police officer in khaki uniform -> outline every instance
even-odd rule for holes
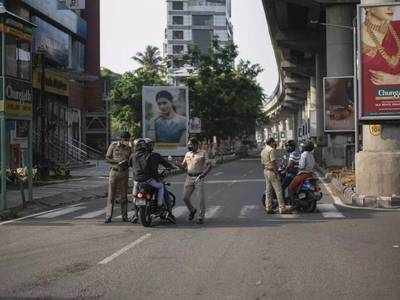
[[[200,199],[199,207],[200,205],[200,211],[199,216],[197,222],[199,224],[203,224],[206,210],[205,200],[204,183],[204,179],[210,171],[212,166],[208,158],[207,152],[199,149],[199,143],[196,138],[191,138],[188,143],[188,150],[182,163],[181,164],[177,163],[177,165],[186,170],[187,174],[184,186],[184,192],[183,199],[189,211],[189,221],[193,220],[197,211],[193,206],[190,199],[195,189],[199,188]]]
[[[286,208],[283,196],[281,181],[278,175],[277,157],[276,150],[277,144],[273,138],[269,138],[266,143],[266,146],[261,153],[261,161],[264,166],[264,174],[266,182],[266,210],[269,214],[273,213],[272,206],[272,199],[271,194],[274,189],[278,202],[279,206],[279,212],[282,214],[286,214],[291,212]]]
[[[117,189],[119,188],[121,196],[121,200],[120,201],[122,218],[124,222],[128,222],[127,209],[127,205],[128,203],[127,198],[129,174],[129,159],[132,153],[132,150],[130,144],[130,136],[129,132],[123,132],[121,135],[121,140],[117,142],[114,142],[110,145],[106,155],[106,160],[111,166],[109,177],[109,185],[107,202],[105,223],[110,223],[112,218],[114,205]]]

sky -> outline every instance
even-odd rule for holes
[[[121,73],[135,69],[137,66],[131,58],[139,51],[143,51],[147,45],[153,45],[162,49],[167,12],[165,0],[101,0],[101,66],[106,67],[116,72]],[[265,71],[258,77],[259,82],[264,89],[267,96],[271,94],[276,86],[278,78],[275,59],[270,40],[261,0],[232,0],[232,21],[234,28],[234,41],[239,47],[239,57],[248,59],[253,63],[259,63]]]

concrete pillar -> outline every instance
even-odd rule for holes
[[[326,28],[326,55],[327,77],[334,77],[351,76],[354,74],[353,53],[353,31],[350,29],[333,27],[328,25]],[[342,133],[331,133],[327,135],[327,144],[323,151],[323,164],[326,166],[346,166],[347,144],[351,142],[351,136],[354,134]],[[352,27],[353,25],[353,4],[337,4],[335,5],[330,5],[326,7],[326,23]]]
[[[369,125],[363,125],[363,150],[356,155],[356,190],[358,194],[369,196],[380,196],[389,197],[395,195],[400,196],[400,122],[385,122],[382,121],[374,123],[381,125],[381,129],[376,136],[371,133]],[[362,0],[362,4],[388,3],[393,2],[392,0]]]
[[[317,136],[317,103],[316,84],[316,80],[315,76],[314,76],[310,78],[310,84],[309,99],[309,103],[308,107],[309,111],[310,127],[310,134],[311,138],[316,138]]]
[[[353,74],[353,33],[351,29],[348,30],[344,28],[338,28],[330,26],[326,26],[326,52],[327,72],[327,76],[331,77],[352,76]],[[353,5],[337,4],[339,5],[330,5],[326,7],[326,23],[353,27]]]

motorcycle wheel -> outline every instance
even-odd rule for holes
[[[168,191],[169,197],[171,207],[172,209],[175,205],[176,201],[176,197],[172,192]]]
[[[150,227],[151,225],[151,218],[150,209],[148,208],[149,207],[143,206],[139,208],[139,215],[141,222],[144,227]]]
[[[316,208],[317,208],[317,204],[316,200],[312,199],[312,200],[305,201],[301,203],[297,207],[300,212],[307,213],[311,213],[315,212]]]

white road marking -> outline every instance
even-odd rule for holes
[[[216,176],[219,176],[223,174],[223,172],[218,172],[212,175]]]
[[[52,212],[42,215],[35,217],[36,218],[47,219],[54,218],[67,214],[80,210],[84,209],[86,207],[82,206],[77,206],[73,207],[68,207],[64,209],[59,210],[54,212]]]
[[[212,218],[217,216],[222,208],[222,206],[212,206],[206,210],[205,217],[208,218]]]
[[[55,209],[51,210],[50,210],[34,214],[19,218],[2,222],[1,221],[0,226],[12,223],[23,220],[36,217],[42,215],[52,212],[60,210],[60,208]],[[71,206],[69,207],[73,207],[78,205],[80,204],[76,204]]]
[[[333,205],[335,204],[318,204],[317,208],[322,214],[324,218],[345,218],[345,216],[337,210],[337,208]]]
[[[176,218],[180,217],[186,213],[188,214],[189,212],[186,206],[178,206],[173,209],[173,213]]]
[[[106,258],[99,262],[98,264],[104,265],[110,262],[119,256],[123,254],[135,246],[139,244],[147,239],[152,235],[148,233],[149,234],[147,234],[136,240],[130,244],[124,247],[118,251]]]
[[[243,206],[240,212],[239,217],[241,219],[248,218],[251,211],[261,208],[261,206],[257,205],[247,205]]]
[[[80,216],[75,217],[75,219],[89,219],[97,217],[101,215],[105,214],[105,210],[104,208],[99,210],[98,210],[84,214]]]
[[[228,184],[232,185],[236,183],[244,183],[261,182],[265,182],[265,179],[244,179],[242,180],[207,180],[203,183],[208,184]],[[176,182],[169,182],[173,185],[178,185],[186,183],[183,181],[178,181]]]
[[[333,193],[332,189],[326,184],[320,176],[318,176],[319,181],[322,182],[322,183],[333,199],[335,204],[343,206],[343,203],[341,199]]]

